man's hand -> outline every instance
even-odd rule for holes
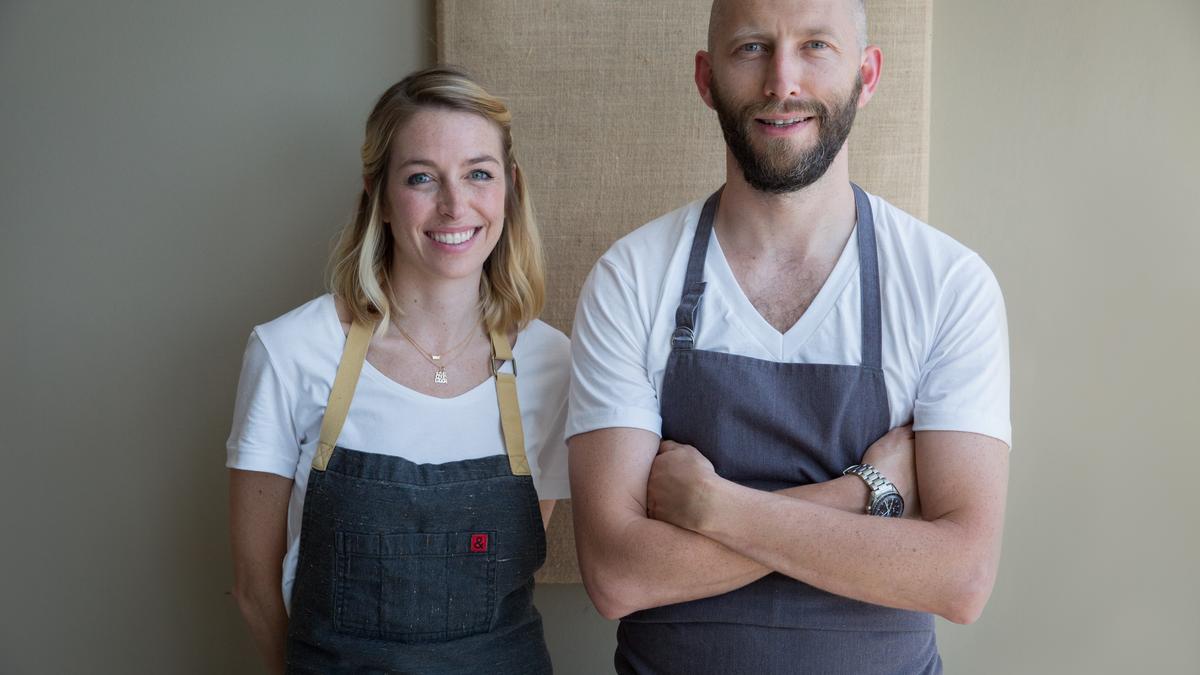
[[[661,440],[650,431],[628,428],[608,428],[577,435],[568,440],[576,544],[582,578],[590,597],[604,618],[616,619],[642,609],[710,597],[745,586],[774,570],[694,530],[708,528],[726,506],[715,507],[723,493],[738,486],[717,476],[711,464],[695,448]],[[791,487],[781,491],[784,496],[820,507],[861,516],[868,495],[865,483],[856,476],[841,476],[826,482]],[[899,432],[880,446],[892,456],[907,443]]]
[[[837,595],[885,606],[936,613],[958,624],[976,621],[993,588],[1000,548],[1008,470],[1008,447],[1003,440],[968,432],[924,431],[916,434],[916,465],[921,477],[921,519],[896,519],[865,516],[859,506],[853,514],[784,495],[752,489],[728,482],[714,484],[720,508],[709,508],[699,533],[771,569]],[[855,479],[855,487],[864,500],[866,491],[863,481]],[[890,441],[881,443],[881,449],[904,434],[898,431]],[[845,476],[830,483],[856,477]]]
[[[896,486],[905,501],[904,518],[921,518],[921,513],[915,459],[915,436],[911,423],[891,430],[871,445],[863,456],[861,462],[873,466]]]
[[[650,473],[660,446],[660,437],[646,430],[627,428],[608,428],[580,434],[569,439],[571,485],[576,543],[583,582],[598,611],[607,619],[617,619],[634,611],[718,595],[739,588],[768,574],[770,570],[710,539],[689,530],[648,517],[647,493]],[[830,490],[829,498],[857,504],[860,496],[852,492],[850,477],[843,477],[842,490]],[[670,480],[671,484],[691,485],[689,481]],[[685,459],[684,453],[670,459]]]
[[[694,447],[665,440],[660,443],[658,452],[651,467],[647,485],[647,513],[648,517],[694,531],[701,529],[710,500],[712,482],[721,480],[710,461]]]
[[[647,488],[647,517],[695,531],[703,530],[721,478],[716,474],[711,462],[692,446],[664,440],[651,467]],[[920,518],[920,503],[914,458],[916,438],[910,424],[891,430],[870,446],[860,462],[871,464],[895,485],[905,500],[905,517]],[[865,483],[863,484],[863,505],[866,501]]]

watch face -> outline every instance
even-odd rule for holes
[[[898,493],[890,493],[880,498],[874,505],[872,511],[872,515],[887,517],[902,517],[904,508],[903,498]]]

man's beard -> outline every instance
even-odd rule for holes
[[[836,101],[834,110],[820,101],[751,103],[735,108],[733,103],[722,99],[715,79],[711,85],[711,94],[726,143],[743,172],[746,182],[756,190],[776,194],[795,192],[812,184],[823,176],[838,154],[850,132],[857,112],[857,103],[862,87],[861,77],[856,77],[850,93],[842,100]],[[764,149],[759,151],[750,142],[752,126],[758,124],[754,118],[769,115],[795,113],[813,116],[812,122],[818,124],[818,137],[814,147],[791,152],[788,139],[768,139]]]

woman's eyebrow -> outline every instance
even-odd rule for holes
[[[429,166],[427,167],[437,168],[437,164],[431,160],[420,158],[411,158],[398,165],[401,167],[412,165]],[[466,160],[465,164],[471,165],[490,162],[498,165],[501,163],[491,155],[485,154]]]

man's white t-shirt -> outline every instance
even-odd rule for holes
[[[227,467],[272,473],[295,480],[288,510],[287,547],[283,572],[283,597],[290,608],[291,589],[299,553],[299,535],[307,482],[325,408],[346,339],[331,295],[323,295],[270,322],[256,327],[248,340],[238,390],[232,429],[227,445]],[[495,386],[493,378],[454,398],[444,399],[421,394],[388,378],[368,362],[364,364],[338,445],[359,451],[398,456],[418,464],[438,464],[505,453]],[[536,319],[518,334],[513,349],[518,371],[517,388],[528,458],[538,499],[561,499],[569,496],[564,428],[569,377],[569,342],[561,332]],[[511,373],[510,362],[502,369]]]
[[[993,273],[976,253],[876,196],[870,198],[877,239],[882,308],[882,360],[893,428],[912,421],[916,430],[949,430],[985,434],[1011,445],[1008,338],[1003,298]],[[615,243],[595,265],[581,291],[572,333],[572,380],[566,436],[609,427],[639,428],[661,435],[660,400],[665,369],[690,250],[704,200],[699,200],[646,224]],[[856,365],[862,363],[859,260],[856,232],[851,236],[827,281],[799,321],[782,335],[760,315],[740,288],[725,257],[714,228],[707,251],[704,278],[706,285],[698,312],[694,348],[780,362]]]

